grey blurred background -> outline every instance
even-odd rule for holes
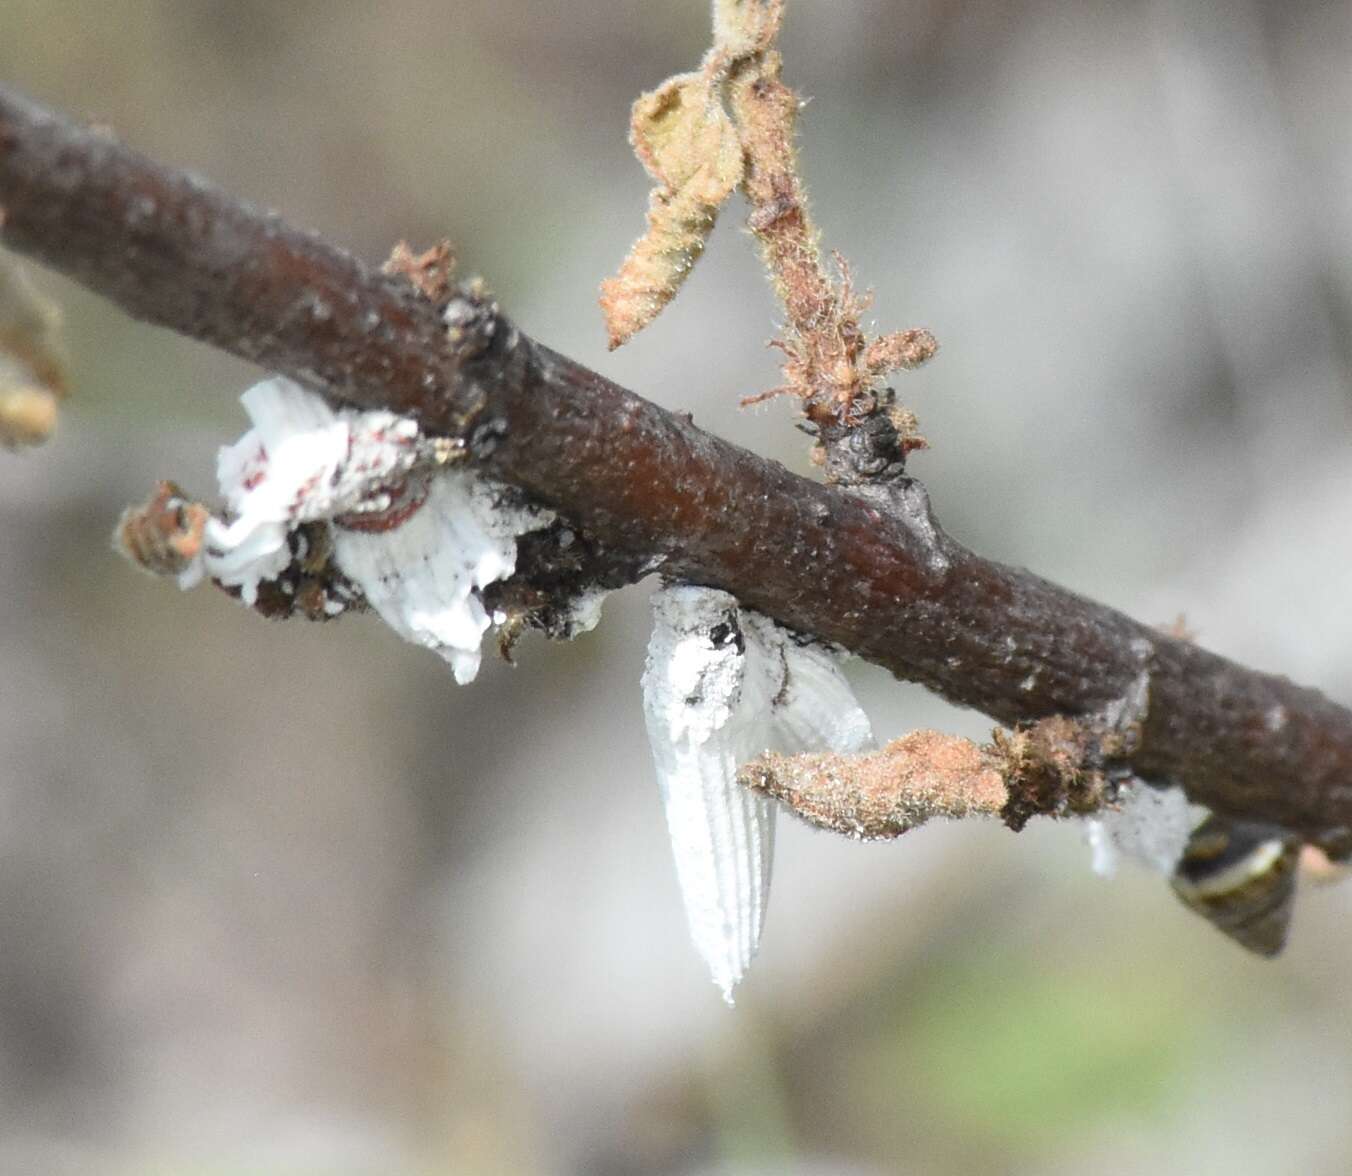
[[[1094,876],[1075,827],[944,826],[876,847],[783,827],[764,950],[729,1012],[687,944],[636,691],[647,633],[646,586],[610,598],[601,629],[569,646],[527,641],[514,670],[492,659],[471,688],[370,620],[271,626],[207,589],[186,595],[137,575],[108,549],[116,514],[164,475],[209,495],[215,450],[245,427],[235,396],[259,373],[200,346],[139,325],[52,274],[36,276],[65,309],[77,391],[49,448],[0,458],[0,1173],[518,1174],[1344,1173],[1352,1169],[1351,886],[1303,893],[1290,949],[1278,962],[1252,961],[1176,905],[1160,879],[1128,869],[1110,884]],[[824,234],[876,291],[880,327],[931,326],[944,350],[899,386],[935,447],[912,462],[955,536],[1156,623],[1183,612],[1206,646],[1352,700],[1352,398],[1352,5],[1311,0],[793,0],[785,38],[789,80],[812,99],[802,123],[803,162]],[[804,444],[782,403],[740,413],[737,397],[774,385],[774,303],[733,207],[681,297],[626,350],[607,356],[594,293],[642,227],[647,181],[625,145],[628,103],[670,73],[694,67],[707,40],[707,5],[610,0],[406,0],[400,3],[2,0],[0,77],[378,261],[394,241],[452,238],[528,332],[709,428],[806,471]],[[928,724],[980,737],[990,726],[860,664],[850,671],[881,736]]]

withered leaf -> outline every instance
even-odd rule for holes
[[[636,154],[658,185],[650,195],[647,233],[635,243],[616,275],[602,283],[601,301],[612,350],[652,321],[673,297],[705,246],[719,209],[741,181],[743,165],[741,142],[707,74],[691,73],[672,77],[656,90],[641,96],[633,106],[630,137]]]

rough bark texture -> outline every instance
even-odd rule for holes
[[[1222,812],[1284,824],[1342,855],[1352,846],[1352,716],[1313,690],[1249,670],[1018,570],[976,557],[937,529],[923,487],[905,479],[890,490],[848,491],[816,484],[708,434],[522,335],[483,298],[462,290],[442,305],[267,213],[243,205],[194,177],[150,162],[101,132],[82,128],[0,87],[0,240],[111,298],[127,312],[310,383],[340,402],[410,414],[429,430],[463,436],[487,469],[567,514],[597,546],[592,578],[622,580],[659,558],[662,573],[729,590],[748,605],[1010,724],[1061,713],[1084,715],[1125,706],[1120,718],[1135,734],[1125,758],[1147,777],[1178,779],[1194,799]]]

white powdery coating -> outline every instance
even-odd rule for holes
[[[735,785],[736,768],[769,745],[770,709],[783,668],[759,640],[739,635],[737,602],[729,594],[679,586],[661,590],[653,596],[655,624],[642,681],[647,726],[691,935],[726,1000],[752,958],[763,923],[773,854],[774,812],[770,802]],[[721,624],[727,631],[719,645],[711,635]]]
[[[1086,821],[1086,837],[1091,849],[1093,870],[1102,876],[1111,877],[1115,874],[1120,856],[1125,853],[1165,876],[1170,875],[1182,854],[1197,818],[1182,789],[1175,787],[1159,789],[1134,780],[1121,784],[1116,807]]]
[[[742,609],[743,628],[756,630],[767,646],[779,649],[786,665],[782,685],[775,698],[773,711],[775,742],[774,750],[790,754],[822,750],[851,753],[872,749],[874,742],[869,720],[859,706],[849,683],[841,671],[841,654],[818,643],[802,643],[793,639],[787,631],[764,615]]]
[[[250,388],[241,398],[254,427],[233,445],[220,450],[217,474],[233,520],[227,524],[214,517],[207,522],[203,556],[178,578],[188,588],[205,574],[227,585],[238,586],[245,604],[256,602],[259,582],[278,576],[292,560],[288,534],[299,525],[387,510],[396,487],[421,459],[421,438],[415,421],[382,411],[333,410],[319,395],[284,377],[272,377]],[[371,530],[356,530],[330,522],[334,565],[355,585],[386,623],[407,640],[433,650],[449,662],[458,683],[471,682],[479,669],[481,638],[491,623],[476,592],[514,572],[518,536],[551,523],[551,512],[507,505],[503,490],[464,468],[414,472],[427,480],[425,501],[404,520]],[[599,600],[589,605],[599,618]]]
[[[642,682],[646,722],[692,939],[727,1001],[756,952],[765,917],[773,855],[775,808],[773,802],[738,786],[737,767],[767,750],[796,751],[820,749],[848,752],[872,746],[872,732],[830,651],[794,642],[789,632],[762,615],[740,608],[734,596],[717,590],[680,585],[663,588],[653,595],[654,628]]]
[[[365,532],[333,527],[334,561],[344,574],[359,586],[367,600],[387,624],[407,640],[433,650],[449,662],[458,684],[473,681],[480,666],[482,637],[492,622],[474,591],[511,575],[516,565],[516,536],[548,524],[549,514],[499,505],[490,487],[467,469],[440,472],[430,483],[426,503],[403,524],[388,532]]]

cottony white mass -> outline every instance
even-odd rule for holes
[[[554,516],[549,511],[510,505],[504,491],[467,466],[440,466],[434,447],[411,420],[386,411],[333,410],[320,395],[280,375],[254,385],[241,398],[253,426],[238,442],[221,450],[217,473],[230,520],[209,519],[201,556],[179,579],[185,588],[206,576],[239,589],[246,605],[255,602],[260,582],[277,577],[292,559],[288,535],[304,523],[329,523],[335,565],[387,624],[405,639],[433,650],[449,663],[458,683],[468,683],[478,674],[481,640],[491,623],[479,595],[481,589],[514,573],[519,535],[548,526]],[[599,616],[599,593],[586,595],[586,615],[574,629],[580,631]],[[388,511],[402,492],[412,503],[371,526],[359,525]],[[408,492],[410,478],[418,479],[416,494]]]
[[[760,613],[741,607],[731,594],[708,588],[673,584],[653,594],[654,627],[642,682],[647,727],[690,931],[696,947],[728,1002],[757,949],[764,921],[773,861],[775,803],[736,784],[737,767],[767,750],[791,753],[812,750],[856,752],[873,746],[872,732],[831,650],[802,640]]]

